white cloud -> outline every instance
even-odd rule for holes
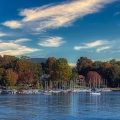
[[[96,41],[88,43],[83,43],[83,44],[78,46],[74,46],[74,50],[79,50],[86,49],[95,48],[100,46],[105,45],[109,42],[108,41],[102,40],[96,40]]]
[[[34,52],[39,51],[39,49],[27,47],[27,46],[20,45],[12,42],[0,42],[0,55],[15,55],[13,56],[20,55],[24,55],[25,54]]]
[[[57,37],[51,37],[47,39],[43,40],[38,43],[38,45],[45,47],[58,47],[65,43],[66,42],[62,39],[64,38],[59,37],[55,36]]]
[[[17,39],[13,42],[16,43],[22,43],[31,41],[31,39],[25,38],[21,38]]]
[[[100,52],[111,49],[111,46],[104,46],[100,48],[97,48],[96,52]]]
[[[0,37],[3,37],[7,35],[6,33],[0,31]]]
[[[74,50],[78,50],[76,51],[83,50],[89,50],[89,52],[91,48],[92,49],[96,51],[98,53],[99,53],[103,51],[110,50],[112,51],[117,48],[115,48],[116,46],[116,42],[114,41],[100,40],[98,40],[93,42],[87,43],[83,43],[83,44],[78,46],[74,46]]]
[[[12,29],[21,28],[22,26],[22,25],[19,21],[11,20],[12,21],[7,21],[3,23],[2,24],[7,27],[10,27]]]
[[[107,43],[107,41],[99,40],[89,43],[86,44],[87,47],[92,48],[103,45]]]
[[[19,28],[23,26],[26,28],[26,26],[36,31],[40,31],[48,29],[61,27],[63,26],[67,26],[71,24],[76,20],[76,19],[81,18],[87,15],[95,13],[100,11],[104,6],[105,5],[112,2],[114,2],[117,0],[73,0],[69,2],[65,2],[61,4],[54,5],[50,5],[39,7],[28,9],[24,9],[18,14],[24,18],[20,21],[9,21],[4,23],[4,25],[5,25],[12,28]]]

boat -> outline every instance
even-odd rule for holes
[[[90,92],[91,95],[101,95],[101,92]]]
[[[52,92],[46,91],[42,94],[44,95],[48,95],[46,96],[52,95]]]
[[[62,92],[62,90],[52,90],[52,93],[57,94]]]
[[[104,88],[103,87],[102,92],[110,92],[113,91],[109,88]]]
[[[101,95],[101,92],[98,90],[94,88],[92,90],[91,88],[90,94],[93,95]]]
[[[74,93],[78,93],[82,91],[79,89],[75,89],[71,91]]]
[[[2,90],[1,93],[1,95],[7,95],[10,94],[8,95],[12,94],[12,90]]]
[[[85,89],[75,89],[71,92],[81,93],[88,92],[92,91],[88,89],[83,88]]]

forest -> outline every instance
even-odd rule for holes
[[[63,58],[59,58],[51,57],[47,58],[47,60],[43,63],[36,63],[31,60],[31,58],[25,56],[19,57],[4,55],[6,56],[0,56],[0,87],[7,87],[14,88],[18,87],[31,88],[36,88],[39,86],[40,88],[42,81],[42,77],[45,75],[49,76],[45,78],[48,80],[55,81],[55,80],[59,81],[61,80],[65,81],[77,79],[76,78],[80,75],[86,76],[85,77],[86,82],[90,82],[86,79],[90,76],[94,77],[95,75],[96,77],[95,73],[99,74],[99,75],[101,79],[105,79],[107,82],[107,86],[110,87],[119,87],[120,85],[120,61],[115,60],[115,59],[108,61],[93,61],[90,59],[86,57],[81,57],[76,61],[76,65],[75,67],[71,67],[68,62],[67,59]]]

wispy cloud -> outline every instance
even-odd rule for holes
[[[3,24],[3,25],[12,29],[15,29],[23,27],[22,26],[22,25],[19,21],[11,20],[12,21],[7,21],[1,24]]]
[[[117,0],[73,0],[69,2],[65,2],[61,4],[54,5],[50,5],[34,8],[28,9],[24,9],[18,14],[24,18],[20,21],[8,21],[2,24],[11,28],[19,28],[24,27],[26,26],[31,28],[36,31],[39,31],[54,28],[58,28],[63,26],[67,26],[73,23],[76,19],[81,18],[87,15],[95,13],[100,11],[104,6],[105,5],[109,3],[115,2]]]
[[[88,43],[83,43],[83,44],[78,46],[74,46],[74,50],[78,50],[87,49],[94,48],[105,45],[109,42],[108,41],[102,40],[98,40]]]
[[[111,53],[118,53],[119,50],[120,52],[120,47],[118,46],[120,43],[120,41],[118,40],[108,40],[110,41],[106,40],[97,40],[92,42],[86,43],[81,43],[81,45],[74,46],[74,50],[78,51],[89,50],[87,51],[93,50],[91,51],[99,53],[105,51],[103,52],[109,51]]]
[[[6,33],[0,31],[0,37],[3,37],[7,35]]]
[[[21,38],[17,39],[13,42],[16,43],[23,43],[31,41],[31,39],[27,38]]]
[[[19,56],[17,55],[22,55],[34,52],[41,50],[39,49],[33,48],[22,45],[16,43],[10,42],[2,42],[1,40],[0,45],[0,55],[13,55],[17,56],[15,55]]]
[[[74,50],[80,51],[81,50],[95,50],[95,52],[99,53],[103,51],[104,51],[104,52],[108,50],[113,51],[116,49],[116,45],[117,46],[115,41],[100,40],[99,40],[94,41],[89,43],[84,43],[78,46],[74,46]]]
[[[38,45],[42,46],[43,47],[58,47],[65,43],[65,40],[64,42],[63,38],[55,36],[56,37],[50,37],[39,42]]]
[[[102,46],[104,47],[97,48],[96,51],[97,52],[99,53],[100,52],[111,49],[113,47],[109,46]]]

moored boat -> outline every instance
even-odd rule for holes
[[[101,95],[101,92],[90,92],[91,95]]]
[[[104,88],[103,87],[102,92],[110,92],[113,91],[109,88]]]
[[[92,88],[90,94],[93,95],[101,95],[101,91],[97,89],[93,88],[93,90]]]

